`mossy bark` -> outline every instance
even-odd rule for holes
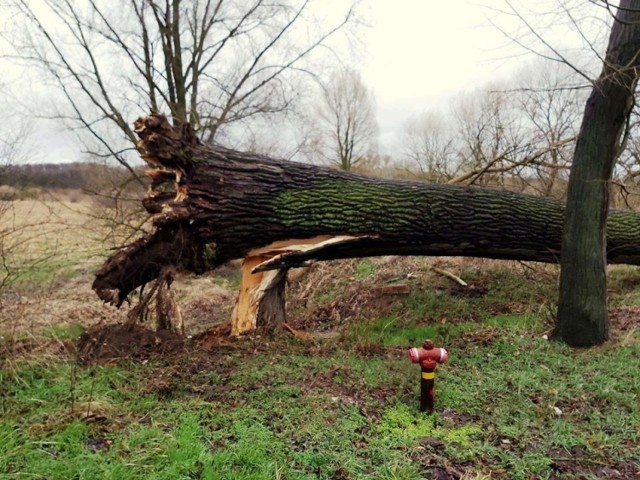
[[[306,253],[292,256],[268,268],[284,268],[305,261],[383,255],[432,255],[467,256],[549,262],[559,262],[564,205],[554,200],[479,187],[440,185],[420,182],[377,179],[328,168],[277,160],[201,144],[188,131],[176,132],[160,115],[152,115],[136,123],[142,156],[151,166],[152,185],[143,203],[154,219],[155,232],[114,255],[97,274],[93,287],[103,300],[121,303],[133,289],[157,277],[162,267],[169,264],[198,273],[211,269],[232,259],[252,256],[260,249],[282,240],[289,244],[316,237],[325,239],[346,234],[345,239]],[[640,215],[619,211],[611,214],[609,221],[609,261],[640,265]]]

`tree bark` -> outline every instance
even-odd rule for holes
[[[634,94],[638,76],[637,68],[640,64],[640,0],[621,0],[612,28],[604,67],[586,104],[583,121],[576,145],[567,194],[567,212],[562,243],[562,256],[559,297],[557,335],[572,346],[593,346],[608,339],[606,263],[607,249],[606,229],[609,204],[609,184],[621,146],[620,142],[634,103]]]
[[[559,261],[564,205],[555,200],[478,187],[431,184],[421,182],[377,179],[328,168],[283,161],[200,144],[187,126],[180,132],[171,127],[163,116],[155,114],[135,122],[140,137],[139,148],[150,169],[151,185],[143,204],[153,216],[155,231],[112,256],[97,273],[93,288],[102,299],[120,305],[135,288],[157,278],[162,268],[169,265],[200,274],[234,258],[260,258],[251,262],[251,272],[292,267],[314,260],[385,255],[449,255],[550,262]],[[640,216],[632,212],[615,211],[610,215],[608,230],[609,262],[640,264]],[[252,292],[262,289],[278,296],[278,285],[252,286]],[[277,308],[264,315],[278,318]],[[259,320],[254,319],[245,323],[250,327]]]

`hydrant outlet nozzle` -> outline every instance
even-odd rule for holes
[[[408,349],[408,357],[411,363],[419,363],[425,355],[426,352],[421,348],[414,348],[416,347]],[[442,348],[433,348],[431,350],[434,360],[438,363],[446,363],[448,359],[448,353],[446,349]]]

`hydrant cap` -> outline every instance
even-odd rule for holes
[[[448,353],[446,349],[442,348],[440,348],[440,359],[439,363],[446,363],[448,359]]]

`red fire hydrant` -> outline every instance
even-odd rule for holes
[[[421,348],[408,348],[408,354],[409,360],[413,363],[419,363],[421,367],[421,384],[420,411],[431,413],[433,412],[434,398],[434,384],[436,367],[438,363],[446,363],[448,356],[448,352],[443,348],[436,348],[431,340],[425,340]]]

